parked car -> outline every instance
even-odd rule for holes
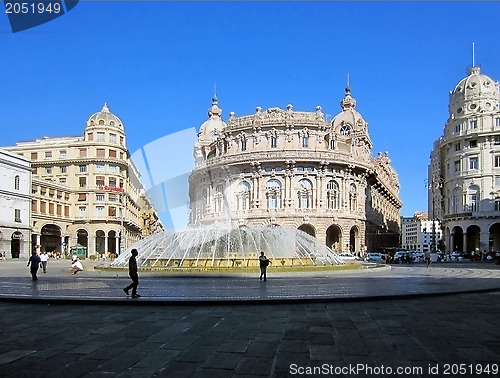
[[[385,260],[385,259],[382,253],[368,253],[365,259],[365,261],[370,262],[370,261],[375,262],[380,262]]]
[[[356,260],[358,259],[357,256],[353,255],[352,253],[346,252],[342,252],[338,254],[338,258],[339,257],[345,260]]]

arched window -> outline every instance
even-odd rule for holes
[[[327,184],[327,196],[328,208],[331,209],[339,209],[340,199],[340,195],[339,186],[337,182],[333,180],[330,180]]]
[[[355,184],[351,184],[349,188],[349,210],[352,211],[356,211],[357,209],[357,189]]]
[[[340,129],[340,135],[345,136],[349,136],[351,133],[351,129],[350,125],[343,125]]]
[[[19,190],[20,188],[20,176],[18,175],[16,175],[14,180],[14,184],[15,190]]]
[[[246,151],[247,149],[247,142],[246,138],[242,138],[241,141],[241,149],[242,151]]]
[[[242,181],[238,186],[237,201],[238,206],[238,210],[245,211],[249,209],[250,193],[251,188],[250,184],[246,181]]]
[[[281,207],[281,182],[276,179],[272,179],[267,182],[265,187],[266,191],[267,207],[269,209],[276,209]]]
[[[302,147],[308,147],[309,145],[309,137],[307,135],[303,135],[302,138]]]
[[[298,183],[298,207],[302,209],[305,208],[312,208],[313,200],[313,186],[310,180],[306,179],[301,179]]]

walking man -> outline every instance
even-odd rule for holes
[[[41,262],[40,258],[36,252],[37,251],[33,251],[32,254],[32,255],[29,259],[27,266],[29,266],[31,263],[30,271],[32,276],[32,280],[37,280],[37,272],[39,268]]]
[[[137,292],[137,288],[139,283],[138,276],[138,269],[137,265],[136,256],[138,255],[138,251],[136,249],[132,249],[131,253],[132,255],[129,260],[129,275],[132,280],[132,283],[123,289],[124,292],[128,295],[129,295],[129,290],[132,289],[132,298],[140,297],[140,296]]]
[[[46,273],[48,260],[48,256],[45,250],[40,256],[40,258],[43,270],[43,273]]]
[[[263,277],[265,282],[267,279],[266,275],[266,271],[267,267],[271,262],[265,255],[263,251],[262,251],[260,256],[259,257],[259,262],[261,274],[260,275],[260,279],[261,281]]]

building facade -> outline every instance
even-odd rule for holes
[[[30,254],[30,195],[31,169],[29,160],[11,152],[4,150],[0,150],[0,230],[0,252],[4,258],[28,258]]]
[[[481,73],[480,67],[473,67],[467,71],[467,76],[459,82],[450,94],[449,101],[449,117],[444,127],[443,135],[434,143],[429,166],[429,212],[432,218],[441,221],[446,252],[458,251],[468,253],[500,250],[500,138],[499,83]]]
[[[314,112],[295,111],[290,104],[286,109],[274,108],[263,110],[258,106],[254,114],[240,117],[231,112],[226,123],[221,118],[222,111],[215,96],[208,112],[210,118],[201,125],[194,149],[195,167],[189,178],[191,211],[190,225],[211,224],[215,222],[229,222],[235,226],[275,226],[300,229],[316,237],[334,250],[361,253],[399,244],[400,218],[399,181],[387,155],[371,156],[372,143],[368,134],[367,123],[355,108],[356,104],[348,86],[341,104],[342,111],[328,123],[319,105]]]
[[[402,249],[424,252],[441,250],[442,245],[442,234],[440,225],[438,221],[429,219],[427,213],[423,212],[416,212],[413,217],[401,217],[401,245]]]
[[[122,250],[140,239],[145,232],[143,227],[142,212],[154,212],[154,208],[149,201],[139,180],[139,174],[131,160],[129,152],[126,147],[126,137],[123,122],[104,105],[101,111],[91,115],[87,121],[83,137],[42,138],[31,142],[18,143],[13,147],[5,148],[12,152],[22,155],[31,162],[33,173],[33,181],[31,186],[32,238],[32,249],[60,254],[82,252],[89,256],[116,255]]]

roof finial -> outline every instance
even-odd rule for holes
[[[347,73],[347,87],[349,87],[349,73]]]
[[[214,92],[213,99],[216,100],[217,100],[216,91],[216,83],[214,83]]]
[[[472,44],[472,66],[474,69],[475,65],[475,59],[474,42]]]

